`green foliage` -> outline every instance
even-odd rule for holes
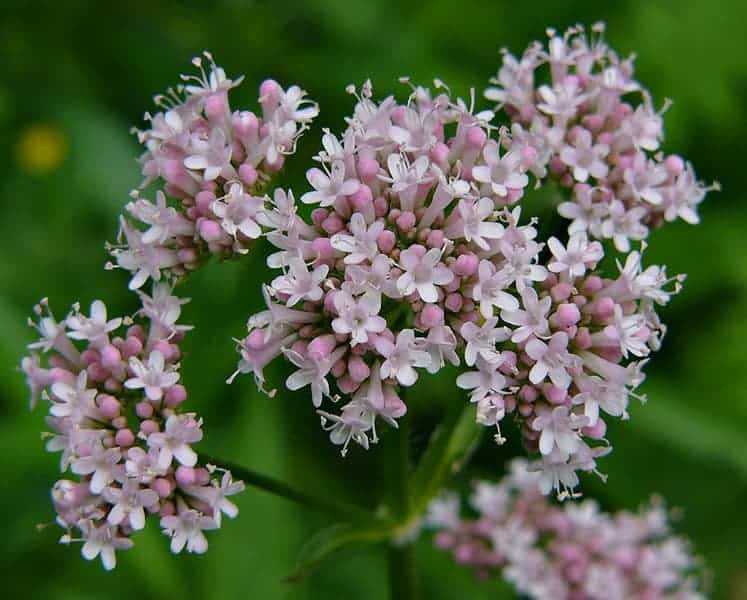
[[[35,527],[54,518],[48,489],[56,476],[57,458],[44,452],[39,436],[43,412],[30,413],[22,377],[13,370],[31,337],[22,324],[32,305],[46,294],[59,314],[76,300],[106,299],[114,312],[130,312],[135,305],[122,272],[105,272],[103,242],[116,238],[116,217],[140,178],[134,158],[140,150],[128,130],[150,106],[150,97],[176,81],[176,74],[188,70],[190,57],[209,47],[229,73],[247,75],[238,97],[253,106],[256,86],[266,76],[301,83],[322,106],[322,115],[281,182],[303,190],[304,171],[319,142],[321,126],[339,129],[352,104],[343,87],[371,76],[379,94],[401,91],[395,77],[406,73],[422,83],[439,76],[463,96],[494,73],[502,45],[518,51],[548,27],[607,20],[609,41],[624,54],[636,50],[639,78],[650,86],[658,104],[670,96],[676,101],[666,116],[667,148],[692,159],[702,179],[722,181],[724,192],[709,196],[700,228],[675,223],[653,234],[647,258],[689,275],[684,291],[662,315],[671,329],[663,350],[649,364],[648,405],[633,408],[630,422],[613,424],[608,435],[616,451],[602,463],[610,482],[584,478],[583,489],[610,509],[633,508],[655,491],[683,510],[678,529],[691,537],[714,575],[713,598],[746,598],[747,516],[742,508],[747,500],[747,318],[747,207],[742,201],[747,179],[742,161],[747,125],[741,110],[747,100],[745,6],[741,1],[621,2],[486,3],[475,0],[410,3],[361,0],[259,3],[238,1],[159,3],[137,1],[125,3],[59,2],[6,2],[0,17],[0,53],[4,58],[0,92],[0,191],[7,214],[0,222],[0,385],[0,450],[5,478],[0,502],[5,543],[0,551],[5,597],[67,599],[143,598],[381,599],[387,595],[385,555],[380,545],[339,549],[343,543],[360,541],[360,531],[332,525],[336,521],[250,489],[238,499],[241,515],[211,537],[206,556],[170,556],[167,541],[152,527],[139,534],[113,574],[81,559],[76,549],[57,546],[58,527]],[[238,263],[211,266],[185,284],[186,320],[198,327],[189,337],[184,370],[192,406],[206,418],[204,450],[285,480],[306,491],[375,509],[388,476],[376,463],[383,448],[353,449],[344,461],[329,443],[303,393],[269,399],[257,393],[248,377],[228,387],[222,383],[236,362],[231,337],[242,333],[245,317],[261,304],[258,283],[268,277],[260,251]],[[431,493],[442,473],[434,450],[424,450],[441,413],[458,420],[466,401],[446,375],[421,381],[410,397],[431,426],[410,432],[410,443],[430,467],[412,475],[413,497]],[[502,582],[479,582],[423,539],[415,546],[423,593],[430,599],[514,597]],[[486,437],[463,479],[500,471],[502,461],[520,450],[514,440],[496,449]],[[440,451],[457,457],[470,449],[472,430],[465,425],[456,439],[434,436]],[[281,366],[268,371],[277,381],[285,375]],[[318,571],[310,568],[337,549]],[[386,431],[381,444],[394,441]]]

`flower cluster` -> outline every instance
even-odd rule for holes
[[[434,542],[439,548],[452,552],[455,560],[474,569],[479,576],[486,577],[498,572],[524,596],[537,600],[625,600],[633,598],[645,600],[703,600],[696,571],[699,563],[692,555],[687,541],[672,534],[665,509],[656,501],[638,513],[620,512],[611,515],[603,512],[593,500],[556,506],[536,491],[536,477],[520,459],[511,464],[511,472],[501,483],[477,482],[470,503],[477,515],[475,519],[460,516],[460,502],[456,494],[443,497],[431,502],[426,522],[438,531]]]
[[[540,243],[534,220],[521,225],[522,208],[516,205],[528,183],[533,153],[500,129],[497,141],[490,138],[492,113],[475,113],[463,102],[416,86],[405,106],[390,98],[374,103],[370,83],[365,84],[341,140],[326,131],[317,160],[321,166],[306,173],[313,190],[302,195],[301,202],[316,205],[308,225],[289,207],[292,196],[280,193],[288,203],[274,221],[283,225],[266,236],[278,249],[267,262],[283,272],[263,289],[268,309],[248,319],[249,334],[239,344],[241,373],[252,373],[262,388],[264,366],[281,353],[299,369],[285,381],[290,390],[310,387],[312,400],[333,440],[345,453],[351,440],[365,447],[377,440],[376,417],[392,425],[407,411],[400,390],[414,384],[423,370],[436,374],[446,363],[468,367],[455,381],[477,405],[477,422],[495,427],[510,412],[519,420],[527,447],[542,454],[547,489],[566,496],[578,482],[575,470],[596,471],[596,457],[609,451],[605,446],[592,448],[582,439],[603,440],[606,425],[599,413],[625,417],[629,393],[642,381],[641,360],[658,347],[663,330],[653,306],[665,303],[679,287],[678,277],[670,281],[661,267],[642,268],[640,252],[630,252],[616,279],[603,279],[594,270],[605,254],[601,242],[589,240],[585,232],[575,232],[565,245],[555,237]],[[325,398],[335,401],[342,395],[351,397],[337,415],[320,408]]]
[[[353,398],[336,414],[319,410],[334,443],[342,445],[344,454],[351,439],[364,447],[377,440],[375,422],[379,416],[392,425],[407,411],[398,391],[415,383],[423,369],[435,374],[446,362],[457,365],[458,324],[491,318],[496,310],[520,308],[510,290],[521,289],[545,278],[546,270],[536,264],[541,245],[533,241],[537,232],[531,225],[519,226],[520,211],[509,212],[502,208],[517,201],[530,180],[518,154],[502,152],[499,143],[489,139],[491,111],[475,114],[461,99],[454,101],[444,91],[434,97],[429,90],[415,86],[406,105],[390,97],[375,103],[369,81],[359,91],[349,88],[358,101],[341,139],[327,130],[322,139],[323,150],[315,157],[320,166],[306,172],[312,190],[301,196],[301,203],[315,205],[308,224],[284,204],[277,217],[278,228],[266,236],[279,250],[268,258],[268,265],[283,270],[264,290],[269,309],[249,318],[249,335],[238,344],[241,355],[238,372],[253,373],[261,387],[264,382],[263,367],[281,353],[299,369],[285,381],[291,391],[309,386],[314,406],[320,408],[325,397],[335,400],[340,392]],[[291,194],[281,196],[292,203]]]
[[[631,240],[646,239],[650,228],[680,218],[691,224],[699,222],[697,208],[709,190],[718,188],[717,184],[707,187],[697,180],[692,165],[676,155],[665,156],[659,151],[663,133],[663,115],[668,105],[657,111],[647,90],[633,78],[633,57],[622,59],[602,40],[603,25],[594,26],[589,38],[580,26],[569,29],[562,37],[550,29],[547,49],[540,43],[531,44],[519,59],[505,51],[502,65],[484,96],[498,104],[512,119],[512,136],[531,145],[528,152],[539,177],[549,172],[561,185],[571,191],[571,199],[558,205],[560,215],[571,220],[570,233],[583,231],[598,239],[612,239],[619,251],[628,252]]]
[[[259,88],[262,117],[250,111],[230,111],[228,92],[239,85],[243,78],[231,81],[206,52],[209,65],[207,72],[200,57],[192,61],[200,70],[200,76],[182,76],[185,83],[154,99],[163,112],[145,116],[151,128],[135,131],[146,150],[140,159],[144,179],[141,190],[157,180],[161,188],[156,191],[155,202],[140,196],[140,189],[132,192],[133,200],[126,207],[129,218],[121,218],[120,244],[110,249],[116,265],[133,273],[129,288],[138,290],[148,278],[158,281],[163,271],[175,277],[195,269],[203,258],[210,255],[228,257],[245,253],[249,244],[261,235],[262,227],[271,225],[264,220],[264,209],[269,200],[262,192],[272,176],[282,167],[286,156],[294,152],[297,140],[318,113],[318,106],[305,98],[305,92],[295,85],[285,90],[274,80],[265,80]]]
[[[162,531],[171,538],[171,551],[206,552],[208,543],[202,531],[219,528],[222,512],[233,518],[239,510],[227,497],[243,490],[243,484],[232,479],[230,472],[210,465],[201,466],[192,445],[202,439],[202,420],[194,413],[181,412],[188,393],[179,382],[180,343],[189,326],[176,324],[185,300],[176,297],[167,283],[154,284],[152,297],[138,291],[143,305],[134,318],[108,318],[106,305],[98,299],[92,303],[89,316],[82,313],[76,304],[65,318],[57,322],[45,300],[36,307],[38,322],[30,321],[40,334],[40,340],[28,346],[32,353],[21,362],[32,392],[32,406],[41,398],[49,402],[47,450],[61,453],[60,470],[78,475],[78,480],[60,479],[51,491],[59,525],[68,530],[60,542],[82,541],[82,555],[89,560],[100,555],[106,570],[116,566],[115,551],[131,548],[133,532],[143,529],[147,515],[159,515]],[[79,537],[73,537],[72,529],[78,529]],[[41,355],[49,355],[43,365]]]

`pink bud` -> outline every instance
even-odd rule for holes
[[[122,428],[124,429],[119,429],[115,435],[115,441],[117,445],[123,448],[127,448],[133,445],[135,438],[133,433],[130,429]]]
[[[375,215],[378,219],[384,217],[387,213],[389,205],[387,201],[384,197],[378,196],[374,201]]]
[[[379,168],[379,163],[375,160],[371,158],[361,158],[357,164],[357,172],[360,178],[364,180],[371,180],[377,175]]]
[[[403,211],[396,220],[397,225],[401,231],[405,232],[410,231],[414,227],[416,222],[416,218],[414,214],[410,211]]]
[[[602,289],[603,285],[604,285],[602,279],[596,276],[588,276],[585,280],[582,286],[583,292],[588,295],[593,295]]]
[[[552,404],[560,405],[564,403],[567,397],[567,391],[550,384],[545,384],[542,391],[546,399]]]
[[[111,419],[119,415],[120,407],[119,401],[114,396],[103,394],[97,398],[97,403],[102,416],[108,419]]]
[[[141,401],[136,404],[135,409],[136,415],[142,419],[146,419],[153,415],[154,410],[153,407],[150,403],[145,401]]]
[[[317,360],[330,356],[336,347],[337,346],[336,341],[333,335],[323,335],[313,339],[308,345],[307,350],[310,358]]]
[[[442,164],[446,162],[449,153],[449,149],[447,145],[441,142],[437,142],[432,148],[430,154],[432,161],[438,164]]]
[[[109,344],[101,348],[101,361],[104,367],[110,370],[119,366],[121,359],[121,354],[118,348],[113,345]]]
[[[331,235],[339,232],[344,229],[344,224],[341,219],[336,213],[332,213],[322,222],[321,226],[324,231]]]
[[[603,319],[610,317],[614,314],[615,303],[613,299],[609,297],[604,297],[597,300],[593,303],[593,309],[596,316]]]
[[[157,493],[159,497],[164,498],[169,497],[172,491],[172,487],[168,479],[162,478],[158,478],[150,483],[151,489]]]
[[[425,329],[429,329],[442,323],[444,318],[444,312],[437,304],[426,304],[420,314],[420,319],[422,324]]]
[[[664,162],[665,167],[670,174],[674,176],[677,176],[683,172],[685,168],[685,164],[683,160],[680,156],[676,155],[669,155]]]
[[[334,250],[328,237],[318,237],[312,241],[311,246],[312,249],[316,254],[319,260],[323,261],[331,259],[334,255]]]
[[[453,269],[454,273],[462,277],[468,277],[473,275],[477,272],[479,265],[479,260],[475,254],[471,253],[466,253],[459,256],[454,264]]]
[[[221,121],[228,115],[229,111],[227,92],[223,91],[222,92],[214,93],[207,97],[205,101],[205,113],[210,121]]]
[[[195,474],[193,468],[187,467],[180,465],[176,470],[175,474],[175,478],[178,485],[182,487],[190,486],[195,484]]]
[[[453,312],[459,312],[462,306],[463,298],[461,294],[457,293],[451,293],[447,295],[445,301],[445,305],[447,309]]]
[[[209,191],[203,191],[198,193],[195,199],[196,203],[196,207],[201,215],[205,215],[209,213],[211,203],[216,199],[215,194]]]
[[[147,436],[159,431],[159,426],[157,422],[153,420],[145,420],[140,424],[140,429],[143,434]]]
[[[113,418],[111,422],[113,427],[117,429],[123,429],[128,426],[128,422],[127,417],[123,416],[118,416]]]
[[[444,241],[444,234],[442,230],[431,230],[427,236],[426,241],[426,245],[430,248],[442,248]]]
[[[380,251],[385,254],[389,254],[393,249],[396,243],[396,237],[393,231],[385,229],[379,235],[377,239],[377,244]]]
[[[108,370],[103,367],[100,363],[91,363],[86,369],[88,375],[88,379],[93,382],[102,383],[108,378],[109,374]]]
[[[180,404],[186,400],[187,396],[186,388],[180,384],[175,384],[166,391],[165,395],[165,399],[166,405],[172,408]]]
[[[260,101],[263,107],[275,105],[278,102],[282,93],[282,88],[274,79],[266,79],[261,84],[259,89]]]
[[[86,366],[99,362],[101,359],[99,352],[94,348],[88,348],[82,352],[80,356],[81,362]]]
[[[466,142],[467,146],[473,149],[481,149],[485,143],[487,138],[485,131],[481,128],[477,126],[471,126],[467,132],[466,137]]]
[[[347,394],[351,394],[360,386],[360,382],[354,381],[349,375],[343,375],[342,377],[338,378],[337,383],[338,387],[343,393]]]
[[[208,484],[210,480],[210,473],[205,467],[199,467],[194,469],[194,476],[196,485],[204,486]]]
[[[560,282],[552,287],[551,292],[552,299],[556,302],[560,302],[569,298],[573,292],[573,287],[570,283]]]
[[[251,186],[255,184],[257,180],[258,176],[256,169],[250,163],[245,163],[239,166],[238,173],[240,178],[247,186]]]
[[[369,186],[361,184],[356,192],[349,196],[349,200],[350,204],[354,210],[362,213],[363,214],[373,207],[373,195]]]
[[[519,391],[518,395],[521,400],[528,403],[533,403],[537,399],[538,395],[538,390],[534,386],[528,385],[523,385]]]
[[[259,127],[259,123],[255,114],[250,111],[241,111],[239,112],[235,112],[232,117],[232,127],[238,136],[245,139],[249,137],[257,134]]]
[[[602,439],[606,433],[606,425],[605,421],[599,418],[594,426],[581,428],[584,435],[593,439]]]
[[[201,219],[198,227],[200,236],[207,242],[211,242],[218,241],[222,235],[222,229],[218,223],[209,219]]]
[[[581,316],[580,312],[576,304],[568,303],[564,303],[559,305],[554,315],[555,320],[560,327],[569,327],[576,324],[580,320]]]
[[[347,371],[351,379],[355,382],[360,383],[366,380],[370,374],[370,369],[363,359],[358,356],[353,356],[348,361]]]
[[[579,349],[584,350],[590,348],[592,345],[592,339],[589,330],[585,327],[580,327],[575,335],[574,342]]]

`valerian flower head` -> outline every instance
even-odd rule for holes
[[[172,537],[172,549],[205,552],[208,544],[201,530],[218,528],[221,512],[234,517],[238,509],[225,497],[243,490],[241,482],[234,481],[226,470],[221,478],[213,477],[214,468],[202,467],[192,445],[202,438],[201,421],[195,414],[180,412],[187,395],[180,381],[180,343],[189,327],[177,323],[184,300],[174,295],[170,284],[156,282],[151,296],[138,291],[142,306],[133,317],[109,319],[104,302],[97,300],[92,304],[90,317],[81,314],[77,304],[61,322],[54,321],[45,301],[37,312],[42,323],[34,325],[43,341],[28,345],[33,353],[22,362],[33,395],[49,401],[47,450],[61,453],[61,470],[79,476],[79,481],[61,480],[54,485],[52,493],[58,523],[67,530],[61,543],[81,542],[83,557],[90,560],[100,556],[105,569],[115,568],[115,552],[133,546],[132,534],[144,528],[149,516],[160,517],[163,529]],[[45,349],[45,365],[36,350]]]

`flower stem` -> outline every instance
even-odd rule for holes
[[[338,500],[321,497],[299,490],[284,482],[262,474],[242,466],[220,459],[216,459],[202,454],[202,459],[208,463],[217,465],[230,471],[235,478],[241,480],[247,485],[260,489],[315,510],[329,514],[338,520],[354,523],[370,523],[378,520],[374,514],[353,504]]]
[[[396,440],[392,440],[392,457],[387,466],[393,470],[391,497],[393,516],[399,523],[406,523],[410,516],[412,501],[410,488],[409,423],[408,416],[399,420],[399,429],[396,433]],[[388,553],[390,592],[392,600],[415,600],[419,597],[416,564],[413,545],[411,540],[395,538],[389,542]]]

